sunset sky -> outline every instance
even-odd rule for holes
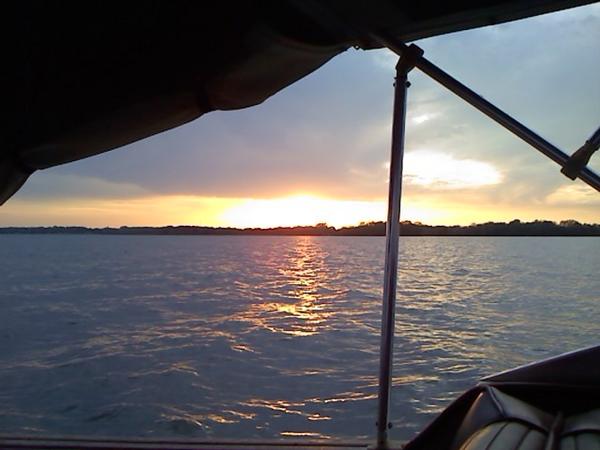
[[[71,225],[100,226],[184,224],[245,227],[312,224],[323,222],[338,226],[385,218],[395,55],[385,50],[371,51],[349,50],[313,73],[258,106],[240,111],[214,112],[184,126],[95,157],[35,173],[21,191],[0,208],[0,226]],[[402,218],[433,224],[468,224],[473,222],[545,219],[557,221],[567,219],[600,223],[600,195],[579,181],[572,182],[561,175],[557,166],[416,70],[410,76],[403,207]],[[600,125],[600,3],[516,22],[418,41],[427,58],[570,154]],[[599,172],[600,155],[590,166]]]

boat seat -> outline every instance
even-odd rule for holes
[[[470,408],[457,432],[452,448],[454,450],[543,450],[547,448],[555,448],[559,450],[600,450],[600,408],[566,417],[563,421],[551,414],[523,401],[508,395],[495,388],[487,386],[478,396]]]
[[[458,430],[452,448],[456,450],[498,450],[502,449],[511,450],[543,450],[548,434],[552,427],[554,419],[553,415],[523,401],[508,395],[493,387],[487,386],[477,397]]]
[[[559,450],[600,450],[600,409],[596,409],[582,413],[567,417],[562,428],[561,437],[559,445]]]
[[[547,434],[537,429],[517,421],[502,421],[495,422],[475,432],[460,448],[460,450],[544,450],[547,438]]]

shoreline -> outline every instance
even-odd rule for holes
[[[196,236],[385,236],[385,222],[370,222],[350,227],[336,228],[322,224],[311,226],[265,228],[247,228],[188,226],[136,227],[123,226],[118,228],[112,227],[96,228],[77,226],[22,227],[0,227],[0,235],[17,234],[55,234],[100,235],[134,235],[175,236],[179,235]],[[584,224],[574,221],[563,221],[559,223],[548,221],[521,222],[516,219],[508,223],[494,222],[464,226],[435,226],[405,221],[400,224],[400,235],[407,236],[522,236],[528,237],[555,236],[600,236],[600,224]]]

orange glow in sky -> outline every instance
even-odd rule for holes
[[[15,199],[4,205],[0,221],[3,226],[63,226],[78,225],[96,227],[189,225],[204,226],[250,228],[254,227],[265,228],[282,226],[313,225],[324,222],[335,227],[357,225],[361,222],[386,220],[387,203],[385,199],[361,200],[347,200],[322,197],[314,195],[294,195],[286,197],[265,199],[187,196],[154,196],[120,199],[54,199],[41,205],[37,202]],[[483,220],[508,221],[517,218],[524,220],[533,220],[541,218],[558,221],[568,217],[577,217],[582,221],[597,222],[597,208],[580,209],[578,202],[573,202],[573,198],[580,199],[580,203],[589,202],[590,189],[567,185],[550,196],[548,203],[532,204],[525,207],[503,203],[482,204],[476,196],[460,191],[453,197],[434,195],[423,193],[405,196],[402,205],[402,220],[418,221],[432,225],[445,224],[466,225]],[[567,193],[569,198],[569,204],[562,200]]]

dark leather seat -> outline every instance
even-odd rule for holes
[[[486,387],[479,395],[469,410],[458,431],[452,448],[456,450],[498,450],[502,449],[527,450],[543,450],[554,420],[554,416],[523,401],[508,395],[492,387]]]
[[[595,409],[583,413],[574,415],[566,418],[562,429],[559,450],[600,450],[600,409]]]
[[[457,450],[544,450],[548,448],[555,448],[559,450],[600,450],[600,409],[595,409],[562,418],[556,415],[504,393],[496,388],[487,385],[478,396],[470,408],[456,434],[452,449]]]
[[[461,450],[543,450],[547,439],[547,434],[538,429],[517,421],[502,421],[495,422],[475,432],[460,448]]]

